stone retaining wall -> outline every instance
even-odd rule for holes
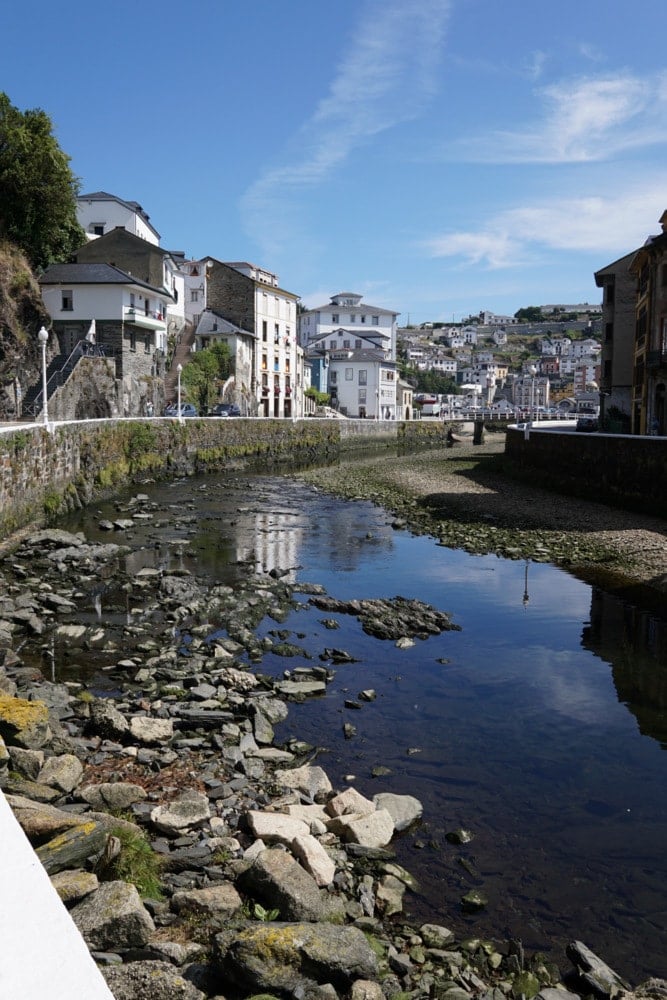
[[[410,450],[442,441],[442,426],[435,424],[316,419],[288,420],[254,419],[188,419],[181,424],[175,419],[155,419],[83,421],[58,424],[49,433],[44,427],[31,425],[3,431],[0,435],[0,540],[28,524],[43,523],[63,512],[120,488],[124,483],[148,476],[155,477],[209,471],[258,463],[267,468],[332,460],[342,453],[356,449],[397,446]]]
[[[505,452],[512,474],[532,483],[576,496],[667,518],[667,438],[659,437],[567,432],[560,433],[535,430],[526,438],[523,430],[511,428],[507,431]]]

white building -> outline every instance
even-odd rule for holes
[[[396,420],[398,375],[395,362],[388,359],[382,351],[377,349],[363,350],[338,350],[329,354],[328,388],[332,405],[348,417]]]
[[[355,293],[343,292],[332,296],[328,304],[302,312],[299,317],[298,338],[301,345],[305,348],[330,333],[337,332],[339,341],[349,340],[352,350],[364,349],[355,346],[355,341],[359,339],[369,341],[387,357],[396,360],[397,313],[381,307],[369,305],[362,302],[362,296]]]
[[[197,331],[207,309],[220,320],[224,320],[252,339],[253,351],[250,382],[236,386],[241,399],[245,401],[249,412],[268,417],[288,417],[304,415],[304,354],[296,340],[298,296],[281,288],[277,275],[248,262],[222,262],[210,256],[196,260],[183,261],[180,268],[185,276],[185,303],[186,315]],[[214,331],[207,327],[202,329],[202,335],[211,335]],[[235,343],[240,346],[242,340],[237,337]]]
[[[88,239],[93,239],[106,234],[115,228],[120,227],[148,242],[158,246],[160,241],[160,235],[150,222],[149,217],[140,204],[133,201],[126,201],[106,192],[95,192],[77,196],[77,220],[85,231]]]

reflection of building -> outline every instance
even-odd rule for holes
[[[624,704],[636,718],[641,733],[658,741],[667,750],[667,625],[667,621],[593,587],[591,605],[590,624],[583,632],[582,645],[611,664],[613,680],[619,701]]]

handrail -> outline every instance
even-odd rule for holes
[[[92,343],[86,340],[80,340],[76,345],[66,360],[60,368],[51,374],[46,385],[46,395],[49,400],[54,392],[65,383],[78,364],[82,357],[108,357],[105,346]],[[28,413],[35,415],[43,409],[44,401],[44,392],[41,388],[30,403],[25,408]]]

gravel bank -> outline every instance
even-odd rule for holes
[[[495,552],[504,556],[550,561],[610,587],[621,588],[639,584],[651,587],[658,597],[667,596],[667,524],[664,520],[556,494],[512,480],[503,471],[504,435],[486,433],[483,445],[474,446],[470,437],[451,448],[404,456],[376,455],[337,466],[308,470],[298,474],[302,479],[343,497],[370,499],[393,511],[414,529],[436,535],[441,543],[478,553]]]

